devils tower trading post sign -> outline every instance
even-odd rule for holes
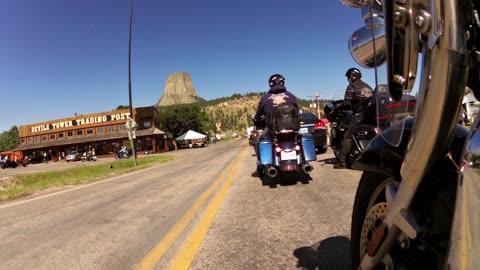
[[[86,118],[79,118],[71,120],[66,121],[54,122],[30,127],[32,133],[64,128],[67,127],[80,126],[89,124],[98,123],[108,122],[127,119],[131,116],[129,112],[127,113],[121,113],[99,116],[92,117]]]

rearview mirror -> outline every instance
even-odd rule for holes
[[[385,29],[383,24],[375,24],[371,25],[367,25],[355,31],[351,36],[348,43],[350,52],[354,60],[361,66],[365,68],[373,68],[376,66],[378,67],[386,61],[386,48]],[[372,37],[372,31],[375,38]]]

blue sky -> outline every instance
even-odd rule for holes
[[[272,73],[282,73],[286,78],[286,87],[299,97],[306,99],[318,92],[321,98],[342,98],[347,82],[343,74],[349,67],[356,66],[348,51],[347,41],[352,32],[364,24],[359,10],[347,7],[336,0],[321,0],[284,1],[258,0],[228,1],[223,0],[179,1],[135,0],[132,42],[132,94],[134,107],[154,105],[162,95],[167,76],[174,72],[189,72],[198,95],[208,100],[233,94],[268,90],[267,79]],[[0,2],[0,79],[2,95],[0,125],[0,132],[8,130],[14,125],[18,126],[83,114],[109,111],[121,104],[128,105],[128,41],[130,0],[9,0]],[[374,84],[373,70],[362,69],[366,83]]]

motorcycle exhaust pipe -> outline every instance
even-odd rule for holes
[[[302,168],[305,173],[310,173],[313,169],[313,168],[310,164],[306,163],[307,164],[304,164],[303,163]]]
[[[267,175],[273,178],[274,177],[276,177],[277,173],[277,171],[275,167],[271,166],[267,169]]]

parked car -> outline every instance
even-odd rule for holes
[[[314,114],[309,112],[302,112],[300,119],[300,128],[299,133],[303,134],[308,132],[314,136],[315,146],[317,154],[322,154],[326,152],[328,148],[327,139],[327,134],[326,124]]]
[[[81,154],[77,151],[70,151],[66,157],[66,161],[68,162],[73,161],[77,161],[81,159]]]

